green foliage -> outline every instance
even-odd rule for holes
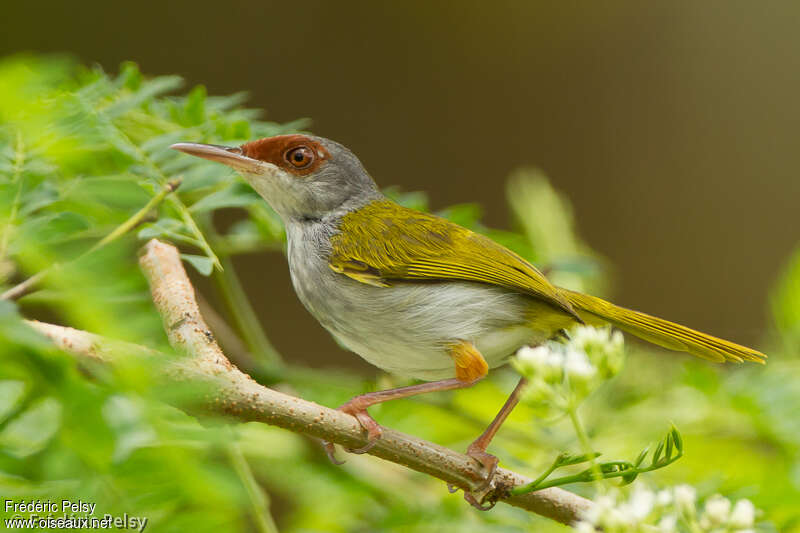
[[[167,148],[177,141],[232,143],[305,128],[305,123],[278,124],[260,120],[256,111],[242,107],[244,96],[214,97],[198,86],[183,94],[177,77],[145,78],[132,63],[123,65],[116,76],[83,67],[64,57],[15,57],[0,61],[0,282],[3,292],[36,273],[47,272],[31,292],[15,305],[0,301],[0,488],[5,498],[95,501],[101,514],[148,516],[148,531],[269,531],[271,514],[282,531],[399,531],[510,530],[561,531],[563,527],[501,504],[489,513],[478,513],[447,492],[444,483],[368,456],[348,456],[344,467],[331,466],[317,444],[292,433],[258,424],[222,424],[167,407],[165,400],[196,397],[204,391],[163,389],[160,362],[126,359],[111,367],[80,362],[56,349],[21,321],[36,317],[171,352],[135,258],[141,241],[158,235],[181,246],[184,260],[203,275],[211,275],[226,307],[221,309],[256,360],[248,371],[266,382],[287,381],[301,396],[332,407],[375,385],[348,373],[319,372],[282,364],[252,315],[245,293],[228,266],[234,255],[255,251],[282,251],[284,239],[279,218],[239,178],[219,165],[183,156]],[[585,451],[569,417],[539,419],[540,405],[521,404],[491,447],[502,463],[536,477],[560,450],[572,450],[576,455],[560,456],[554,469],[579,469],[589,459],[590,469],[626,480],[684,454],[680,461],[648,474],[647,481],[654,485],[694,484],[703,501],[715,493],[750,498],[781,531],[797,530],[800,519],[800,421],[795,413],[800,400],[797,333],[800,329],[800,271],[796,255],[771,299],[778,327],[767,367],[722,367],[636,348],[624,364],[583,344],[598,370],[580,394],[586,437],[608,457],[636,457],[643,443],[659,440],[663,444],[638,460],[598,462]],[[575,235],[568,203],[542,177],[527,172],[512,179],[510,197],[521,231],[502,231],[483,226],[478,205],[459,205],[440,210],[440,214],[492,237],[546,268],[557,282],[576,288],[603,287],[603,278],[596,257]],[[496,413],[512,386],[513,372],[497,371],[489,381],[471,389],[379,405],[370,411],[382,424],[462,450]],[[429,209],[425,194],[386,191],[407,206]],[[215,212],[234,209],[242,217],[223,232],[213,225]],[[681,430],[663,438],[658,433],[672,419]],[[595,484],[569,484],[569,488],[591,496]],[[164,193],[171,179],[183,180],[178,191]],[[380,387],[403,384],[385,376]]]
[[[523,494],[551,487],[609,479],[621,478],[623,485],[632,483],[640,474],[650,472],[670,465],[683,456],[683,447],[682,438],[677,428],[673,427],[663,440],[659,442],[651,456],[650,463],[644,464],[649,454],[649,448],[644,448],[633,462],[625,461],[616,461],[596,462],[589,467],[577,473],[553,479],[548,479],[551,473],[560,468],[593,461],[602,454],[596,452],[579,455],[573,455],[566,452],[558,455],[554,461],[546,471],[532,482],[512,489],[512,494]]]
[[[789,260],[772,296],[772,306],[776,324],[780,334],[780,339],[784,342],[787,353],[796,354],[800,353],[800,247]]]

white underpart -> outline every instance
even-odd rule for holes
[[[498,289],[484,287],[477,284],[452,282],[439,284],[413,285],[397,285],[387,288],[363,286],[371,295],[363,300],[356,313],[351,313],[338,306],[343,311],[335,314],[340,317],[325,325],[344,345],[374,365],[390,372],[426,380],[443,379],[455,376],[455,364],[447,349],[450,344],[460,341],[473,342],[492,368],[501,365],[516,348],[535,337],[534,332],[527,327],[515,325],[523,314],[518,297]],[[361,293],[361,287],[350,287]]]

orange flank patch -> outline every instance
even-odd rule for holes
[[[461,381],[470,382],[483,377],[488,373],[488,364],[478,350],[469,342],[463,341],[450,347],[450,353],[454,359],[456,370],[456,377]]]

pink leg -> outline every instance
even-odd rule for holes
[[[483,376],[469,381],[463,381],[456,378],[373,392],[357,396],[342,405],[338,409],[355,417],[367,432],[368,442],[363,448],[347,450],[353,453],[365,453],[376,444],[382,433],[382,428],[368,413],[366,409],[373,405],[396,399],[406,398],[412,396],[431,392],[451,390],[468,387],[480,380]],[[324,445],[330,459],[336,464],[342,464],[334,457],[334,447],[332,443],[325,441]]]
[[[522,390],[527,383],[527,378],[522,377],[492,422],[480,436],[470,444],[467,450],[467,455],[471,456],[483,465],[487,472],[486,483],[485,487],[492,482],[498,464],[498,459],[494,456],[486,452],[491,441],[499,429],[513,409],[518,404]],[[465,493],[465,499],[472,505],[482,510],[487,510],[494,506],[485,507],[469,493]]]

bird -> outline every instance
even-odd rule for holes
[[[521,346],[536,345],[555,338],[579,324],[610,325],[658,346],[718,362],[764,362],[764,353],[646,314],[617,306],[605,300],[552,285],[541,271],[517,254],[486,237],[440,217],[401,206],[386,197],[359,160],[347,147],[328,139],[303,133],[267,137],[233,147],[189,142],[173,144],[171,148],[201,158],[222,163],[236,170],[283,220],[287,238],[287,256],[291,280],[298,297],[310,314],[344,346],[382,370],[422,381],[414,385],[357,395],[338,408],[355,417],[366,433],[367,445],[349,452],[364,453],[380,439],[382,428],[366,411],[371,405],[419,394],[470,387],[484,378],[491,369],[504,365]],[[487,452],[488,445],[520,397],[527,380],[521,379],[493,421],[466,450],[484,470],[487,483],[492,479],[499,460]],[[468,502],[482,508],[473,495],[465,494]],[[332,445],[327,444],[329,455],[335,463]]]

